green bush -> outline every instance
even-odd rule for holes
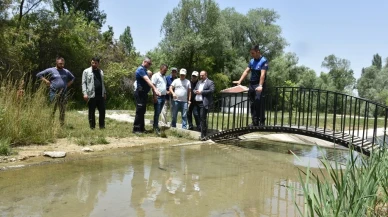
[[[0,155],[4,155],[7,156],[11,154],[10,141],[10,139],[8,138],[3,138],[1,139],[0,140]]]

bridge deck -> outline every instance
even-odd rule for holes
[[[366,138],[358,137],[356,132],[352,137],[352,135],[344,132],[335,132],[331,130],[319,128],[302,126],[286,126],[277,125],[273,126],[264,126],[244,127],[226,130],[218,132],[208,136],[207,139],[210,139],[214,141],[220,141],[229,140],[248,133],[257,132],[278,132],[293,133],[305,135],[310,136],[328,141],[333,141],[334,143],[349,147],[351,146],[358,151],[368,154],[374,149],[379,147],[379,145]]]

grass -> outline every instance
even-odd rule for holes
[[[300,216],[336,217],[343,216],[365,217],[388,216],[387,206],[388,200],[388,150],[385,148],[378,152],[372,153],[371,157],[355,157],[354,152],[350,150],[350,157],[345,165],[341,165],[336,162],[330,162],[326,159],[320,160],[324,166],[319,172],[315,173],[309,168],[305,171],[300,170],[299,179],[303,188],[302,190],[305,200],[305,207],[299,207],[296,203]]]
[[[1,138],[0,141],[0,155],[7,156],[12,154],[12,151],[10,145],[10,140],[7,138]]]

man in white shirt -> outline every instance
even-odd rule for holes
[[[160,72],[156,73],[153,75],[151,80],[154,85],[156,88],[161,94],[162,95],[158,96],[154,93],[153,95],[154,109],[154,121],[153,126],[155,133],[159,135],[160,133],[159,124],[158,126],[159,121],[159,117],[165,102],[166,94],[167,92],[166,87],[167,83],[165,75],[168,69],[168,67],[165,63],[160,66]]]
[[[173,113],[171,127],[176,127],[176,124],[178,111],[180,111],[182,116],[182,127],[183,129],[187,129],[187,117],[188,103],[190,103],[191,99],[191,87],[190,82],[189,80],[185,78],[187,73],[186,69],[182,68],[179,73],[180,78],[173,81],[170,87],[170,91],[173,97],[173,102],[174,104],[173,109]]]

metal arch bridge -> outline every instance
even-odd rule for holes
[[[235,93],[228,93],[214,103],[208,114],[208,133],[205,139],[216,141],[235,139],[239,136],[253,132],[281,132],[305,135],[329,141],[349,148],[352,147],[357,151],[368,155],[375,149],[383,147],[386,141],[386,134],[388,114],[388,107],[384,105],[365,99],[336,92],[317,89],[312,89],[297,87],[276,87],[264,94],[260,107],[265,108],[266,121],[264,125],[258,126],[249,126],[251,122],[250,103],[247,97],[247,92]]]

